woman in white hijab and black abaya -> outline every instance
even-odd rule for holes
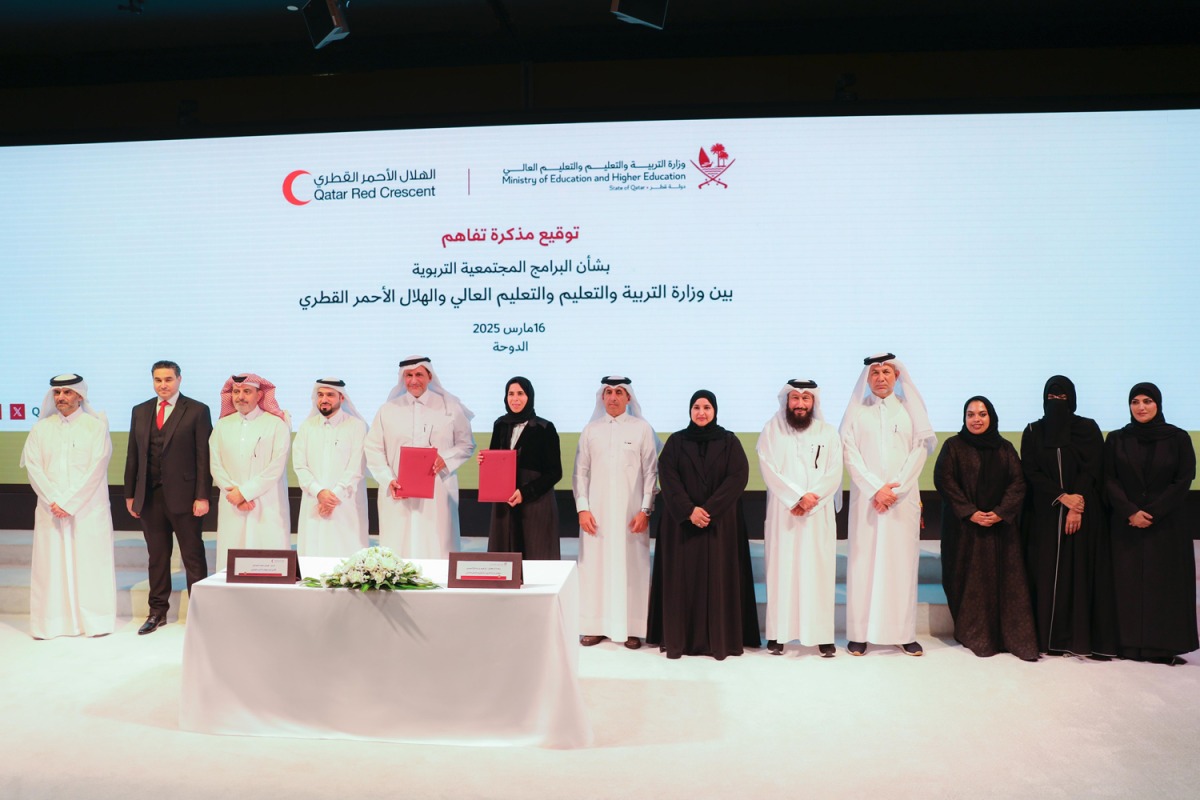
[[[1196,470],[1195,454],[1189,433],[1164,421],[1161,392],[1153,383],[1137,383],[1129,392],[1131,423],[1108,434],[1104,451],[1106,493],[1111,506],[1111,531],[1119,652],[1122,658],[1176,665],[1184,663],[1180,655],[1197,649],[1196,578],[1193,539],[1197,525],[1184,507]]]
[[[716,424],[717,402],[711,391],[699,390],[691,397],[689,426],[669,436],[659,457],[662,513],[656,539],[649,608],[647,642],[658,645],[672,659],[685,655],[708,655],[718,660],[743,653],[745,647],[760,648],[761,640],[747,534],[741,499],[748,481],[749,467],[745,451],[735,434]]]
[[[488,547],[489,552],[520,552],[526,560],[560,560],[559,520],[554,487],[562,477],[559,436],[553,423],[534,414],[534,388],[528,379],[517,375],[507,382],[505,392],[506,413],[495,421],[489,449],[514,449],[517,454],[516,490],[507,502],[493,502]],[[486,456],[481,451],[477,457],[481,464]]]
[[[1022,436],[1020,452],[1027,490],[1023,527],[1026,540],[1029,579],[1041,653],[1060,655],[1094,656],[1102,660],[1116,655],[1115,609],[1113,605],[1111,548],[1107,530],[1107,520],[1101,497],[1103,439],[1096,421],[1076,415],[1076,389],[1069,379],[1059,374],[1048,379],[1043,392],[1044,417],[1028,425]]]

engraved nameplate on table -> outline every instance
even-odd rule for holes
[[[289,549],[230,549],[227,554],[226,583],[292,584],[301,580],[296,551]]]
[[[447,584],[448,588],[496,588],[519,589],[523,585],[522,576],[522,553],[488,553],[450,553],[449,558],[448,579]]]

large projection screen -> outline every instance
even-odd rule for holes
[[[1196,377],[1185,360],[1195,344],[1200,234],[1200,110],[1137,112],[702,120],[461,128],[0,148],[0,219],[5,267],[0,300],[4,378],[0,402],[0,483],[24,483],[16,458],[52,374],[83,373],[119,441],[132,405],[150,397],[149,364],[164,357],[182,364],[184,392],[217,407],[219,387],[232,372],[254,371],[275,382],[295,428],[308,412],[313,379],[329,375],[345,378],[357,407],[370,419],[396,382],[398,360],[410,354],[429,354],[444,384],[471,408],[483,447],[508,377],[524,374],[537,388],[537,411],[570,435],[587,423],[602,374],[630,375],[648,420],[662,433],[683,427],[692,390],[715,390],[724,427],[753,435],[777,408],[775,394],[787,378],[818,380],[827,421],[839,421],[865,356],[890,349],[906,363],[940,432],[957,431],[965,398],[986,393],[1010,433],[1041,414],[1041,390],[1048,375],[1066,373],[1079,387],[1079,411],[1108,430],[1128,422],[1126,393],[1140,379],[1159,383],[1167,420],[1193,431],[1200,427]]]

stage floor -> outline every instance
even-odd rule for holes
[[[581,651],[582,688],[596,735],[595,747],[573,751],[214,736],[180,732],[178,722],[183,625],[174,623],[149,636],[136,636],[139,620],[121,621],[117,632],[105,638],[33,641],[24,616],[0,616],[0,798],[66,798],[321,798],[381,795],[429,798],[583,798],[842,797],[864,793],[903,797],[1195,797],[1200,775],[1194,744],[1200,740],[1200,654],[1183,667],[1059,658],[1029,664],[1006,655],[980,660],[960,647],[923,636],[927,656],[912,659],[889,647],[852,659],[840,646],[836,659],[822,660],[809,650],[789,648],[784,658],[757,651],[722,662],[700,657],[670,661],[654,650],[629,651],[607,642]],[[404,686],[389,686],[386,665],[379,667],[380,696],[403,697]],[[487,658],[464,643],[464,658]]]

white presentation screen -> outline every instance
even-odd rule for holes
[[[630,375],[648,420],[661,432],[685,426],[688,397],[699,387],[716,391],[721,425],[756,432],[776,408],[775,393],[789,377],[817,379],[827,420],[838,422],[866,355],[889,349],[905,361],[939,431],[958,430],[964,399],[979,392],[994,400],[1004,431],[1041,416],[1042,384],[1055,372],[1071,376],[1079,390],[1079,411],[1109,429],[1128,422],[1127,389],[1141,379],[1159,383],[1168,421],[1200,429],[1196,379],[1189,358],[1197,342],[1200,245],[1200,111],[1148,112],[708,120],[496,127],[0,148],[2,258],[0,431],[28,430],[52,374],[71,371],[87,377],[93,403],[126,431],[130,406],[151,396],[150,364],[163,357],[183,365],[183,391],[215,406],[222,383],[232,372],[255,371],[278,385],[281,404],[298,420],[308,413],[313,379],[341,376],[360,411],[370,419],[397,380],[397,361],[410,354],[429,354],[444,384],[476,413],[475,430],[490,431],[508,377],[524,374],[536,386],[536,409],[564,431],[579,431],[589,418],[601,375]]]

